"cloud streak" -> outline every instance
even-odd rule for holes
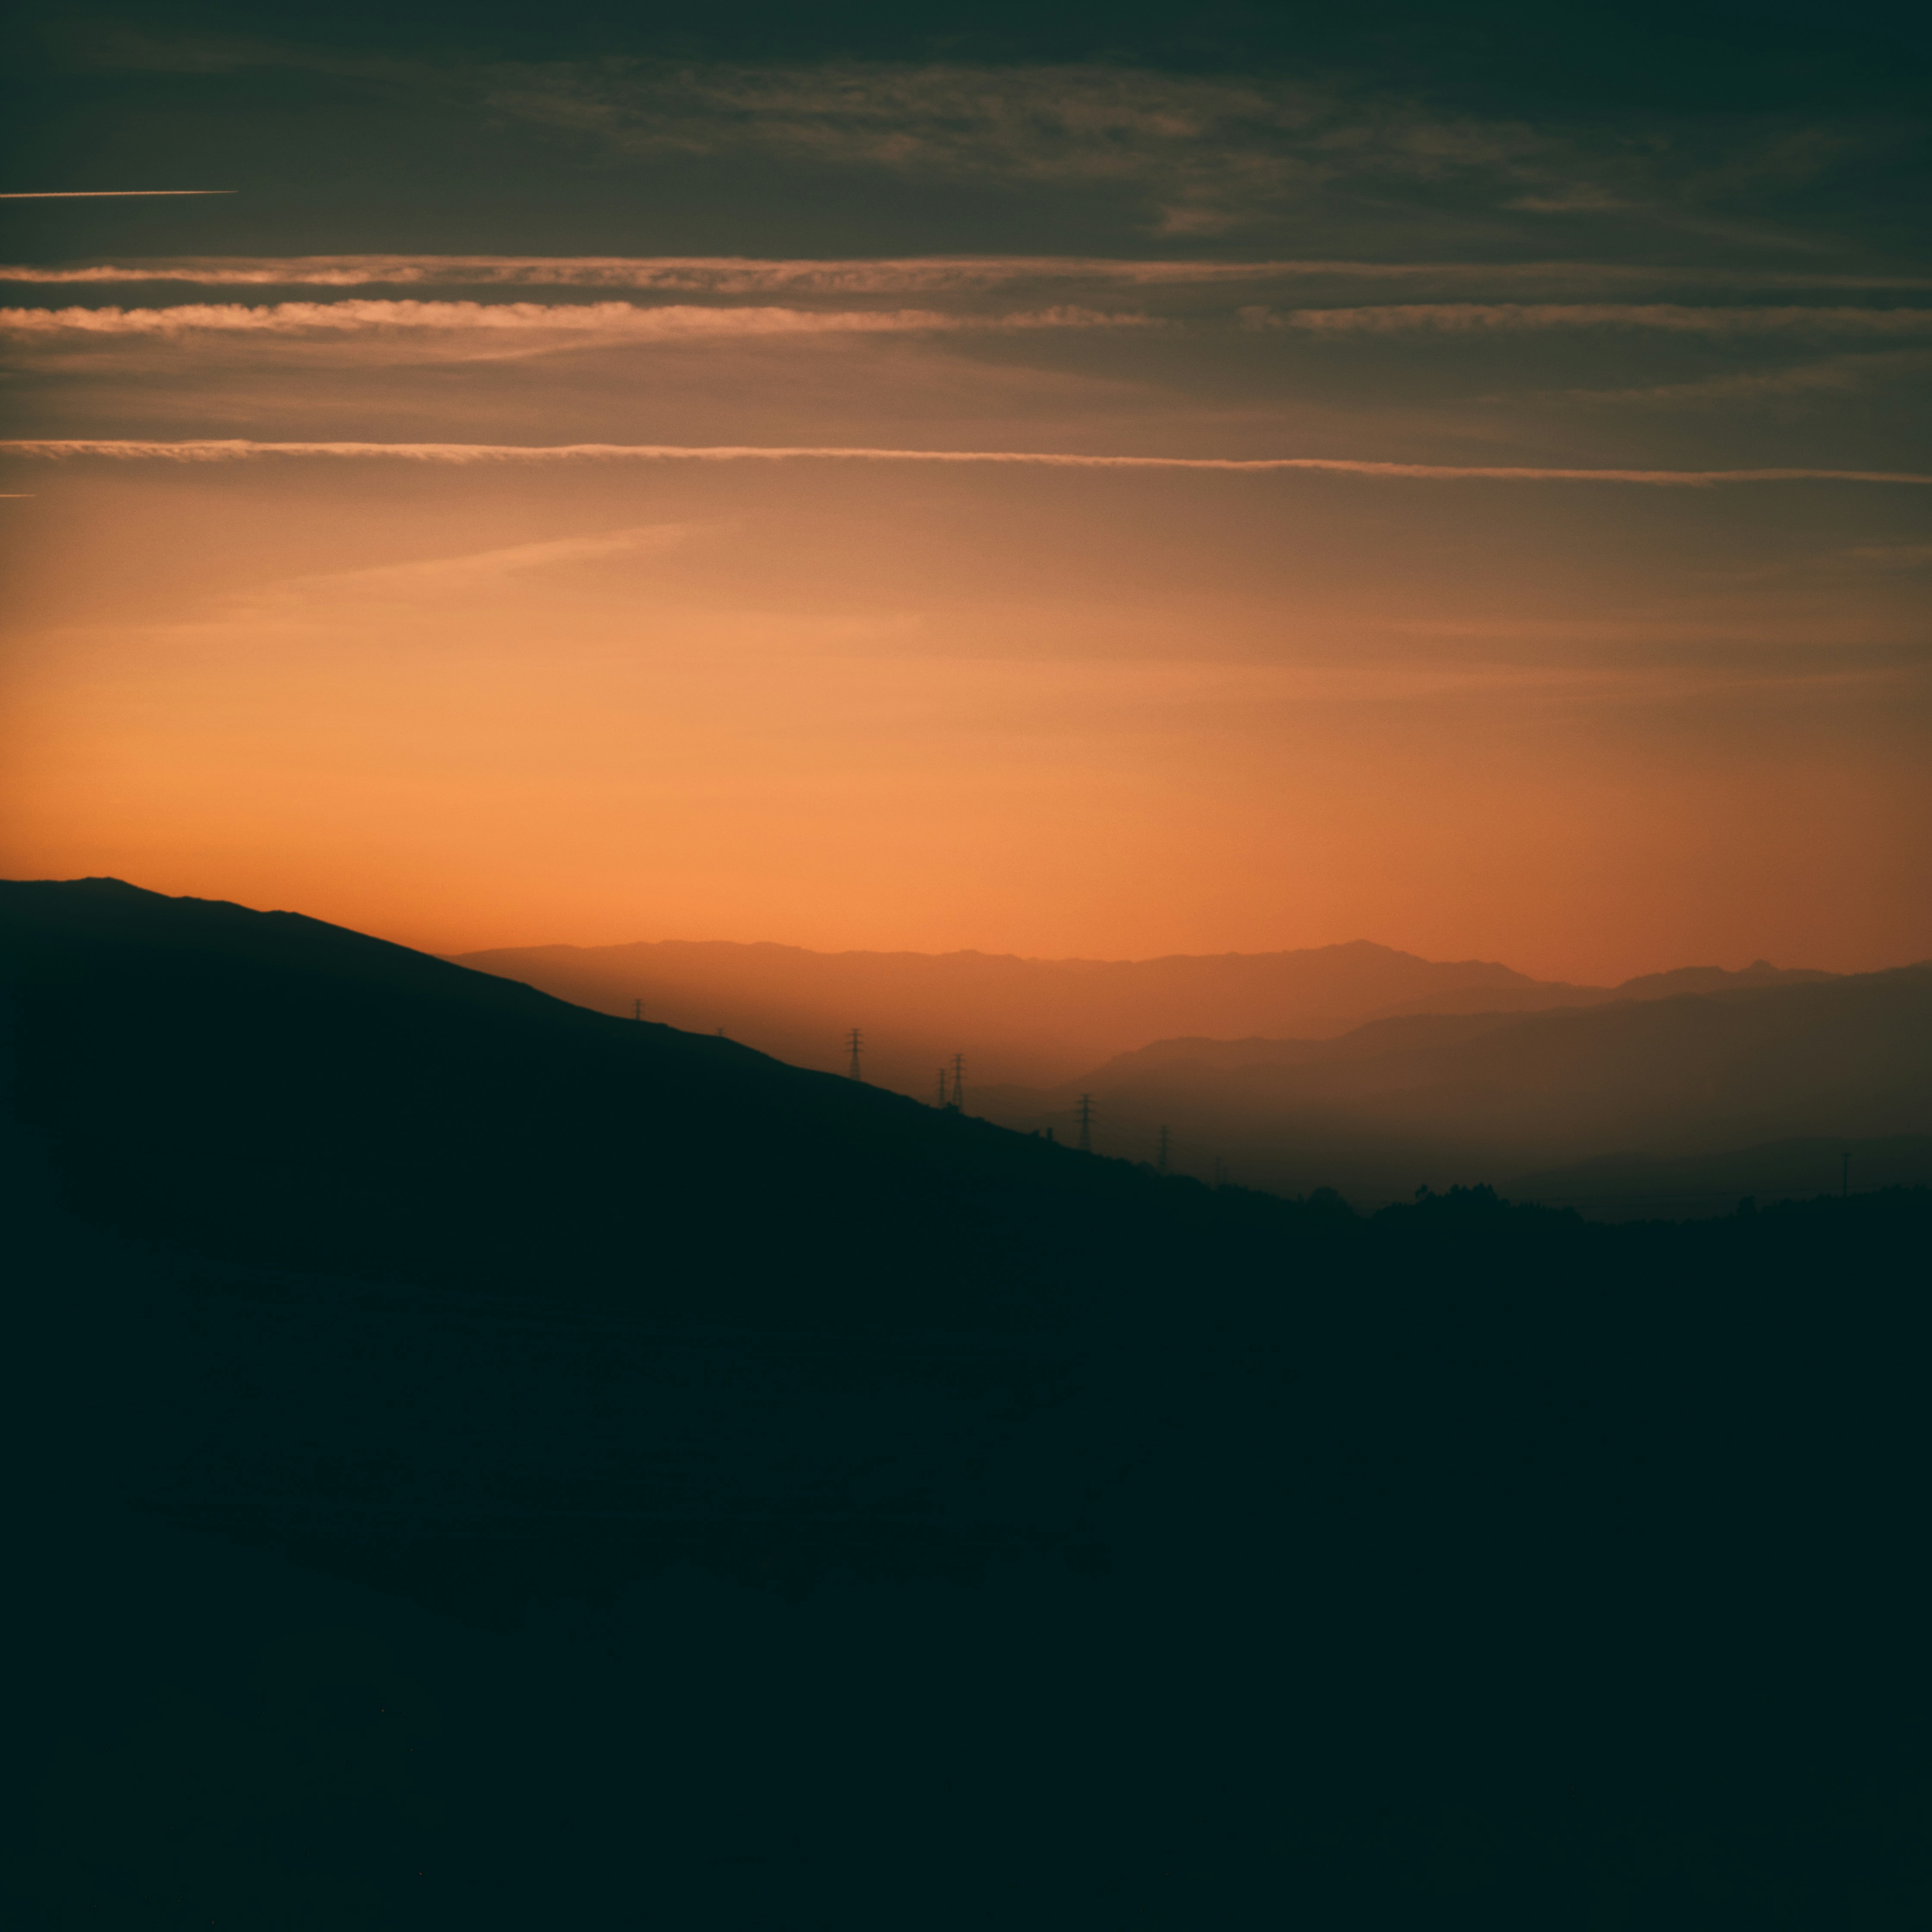
[[[786,260],[721,256],[644,257],[362,254],[278,257],[186,257],[120,264],[0,266],[0,283],[53,286],[173,283],[206,287],[562,287],[721,294],[886,294],[980,290],[1039,282],[1181,288],[1310,280],[1432,282],[1504,287],[1642,286],[1904,290],[1932,288],[1932,278],[1777,272],[1588,262],[1382,262],[1327,259],[1238,261],[1028,256],[941,256],[867,259]]]
[[[1611,328],[1717,337],[1838,334],[1894,337],[1932,333],[1932,308],[1856,308],[1844,306],[1696,307],[1671,304],[1406,304],[1280,311],[1250,308],[1240,313],[1249,328],[1301,331],[1318,334],[1382,335],[1419,332],[1463,334]]]
[[[1924,349],[1857,351],[1832,356],[1822,361],[1766,370],[1737,370],[1693,381],[1611,389],[1576,388],[1558,392],[1568,400],[1588,404],[1694,409],[1820,396],[1840,397],[1868,392],[1886,382],[1912,379],[1932,368],[1932,352]]]
[[[1413,464],[1321,457],[1234,458],[822,446],[626,445],[589,443],[550,446],[333,441],[21,440],[0,442],[0,456],[44,461],[89,458],[206,464],[274,458],[390,460],[451,465],[574,462],[863,462],[1262,474],[1305,472],[1391,479],[1580,482],[1700,488],[1744,483],[1825,482],[1932,486],[1932,473],[1802,467],[1690,470]]]
[[[503,63],[491,70],[482,97],[490,110],[626,158],[742,154],[815,170],[858,170],[1132,194],[1144,203],[1156,232],[1177,237],[1217,233],[1279,219],[1344,185],[1383,206],[1454,198],[1526,210],[1533,221],[1610,208],[1646,208],[1666,226],[1680,226],[1703,202],[1731,201],[1755,181],[1800,181],[1885,144],[1884,129],[1843,122],[1826,140],[1793,140],[1786,127],[1730,128],[1722,165],[1668,137],[1604,141],[1599,131],[1492,109],[1457,112],[1415,97],[1304,75],[1177,74],[1108,62],[998,64],[836,61],[784,65],[615,59],[595,63]]]
[[[660,554],[682,544],[697,526],[683,524],[650,525],[364,568],[302,576],[275,585],[266,601],[302,601],[317,595],[377,597],[430,590],[441,591],[494,588],[524,574],[558,566]]]
[[[68,199],[177,197],[232,195],[238,191],[233,190],[78,190],[20,191],[0,194],[0,200]]]
[[[1220,232],[1340,175],[1413,182],[1497,171],[1526,187],[1540,186],[1546,140],[1523,124],[1425,115],[1390,103],[1366,106],[1320,87],[1162,74],[1112,64],[1031,66],[822,62],[805,67],[612,62],[506,64],[494,70],[485,99],[494,112],[591,142],[621,156],[756,153],[789,164],[1036,183],[1078,183],[1136,190],[1153,203],[1159,228],[1172,235]]]
[[[172,337],[211,333],[304,337],[318,334],[405,331],[523,332],[639,340],[840,333],[926,333],[970,329],[1003,331],[1160,326],[1156,318],[1105,313],[1070,304],[988,317],[959,316],[929,310],[812,310],[791,308],[727,308],[681,304],[650,307],[626,303],[432,302],[352,298],[332,302],[291,302],[269,304],[194,304],[155,308],[0,308],[0,333],[28,338],[90,335]]]

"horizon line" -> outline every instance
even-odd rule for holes
[[[269,442],[250,440],[19,439],[0,440],[0,454],[50,461],[90,457],[118,460],[222,462],[272,458],[400,460],[444,464],[572,461],[844,461],[1189,471],[1254,474],[1310,472],[1394,479],[1580,482],[1668,488],[1709,488],[1726,483],[1817,482],[1932,486],[1932,474],[1803,466],[1696,470],[1426,464],[1324,457],[1222,458],[1004,451],[907,449],[862,446],[630,445],[600,443],[542,445],[342,441]]]

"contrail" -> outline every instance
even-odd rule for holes
[[[568,332],[648,338],[841,332],[933,332],[972,329],[1023,331],[1070,328],[1159,328],[1160,319],[1065,304],[997,316],[957,316],[928,309],[824,310],[684,304],[640,305],[622,301],[566,304],[349,299],[252,305],[229,303],[184,304],[157,308],[0,308],[0,334],[44,338],[56,334],[128,334],[174,338],[190,332],[257,332],[302,337],[317,332],[406,328]]]
[[[502,463],[595,462],[866,462],[1256,473],[1311,472],[1400,479],[1576,482],[1705,488],[1730,483],[1816,482],[1932,486],[1932,474],[1804,467],[1689,470],[1432,464],[1317,457],[1238,458],[826,446],[703,446],[585,443],[554,446],[435,442],[266,442],[248,440],[17,440],[0,442],[0,454],[40,460],[85,458],[190,463],[230,462],[270,458],[382,460],[454,465]]]
[[[1382,262],[1304,260],[1240,262],[1058,256],[938,256],[816,260],[685,256],[648,257],[367,254],[299,256],[197,256],[74,267],[0,264],[0,282],[56,284],[176,282],[211,286],[554,286],[728,293],[784,292],[878,293],[988,288],[1038,281],[1180,287],[1312,279],[1444,284],[1491,288],[1681,286],[1734,289],[1923,290],[1932,285],[1928,278],[1568,262],[1502,264],[1450,262]]]
[[[232,195],[239,191],[233,190],[59,190],[0,193],[0,200],[92,198],[126,198],[170,196]]]

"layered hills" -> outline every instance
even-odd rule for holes
[[[1932,964],[1852,976],[1739,975],[1708,990],[1708,976],[1660,975],[1632,997],[1534,1013],[1418,1015],[1376,1021],[1331,1039],[1168,1040],[1118,1057],[1056,1090],[982,1091],[978,1103],[991,1118],[1067,1136],[1088,1095],[1094,1145],[1144,1160],[1168,1129],[1170,1164],[1198,1173],[1216,1158],[1248,1184],[1294,1193],[1331,1185],[1363,1204],[1407,1197],[1414,1189],[1497,1180],[1517,1196],[1609,1208],[1615,1200],[1661,1202],[1674,1184],[1655,1167],[1622,1190],[1550,1172],[1575,1163],[1632,1156],[1666,1162],[1811,1138],[1830,1147],[1830,1156],[1731,1162],[1746,1193],[1816,1192],[1844,1179],[1836,1154],[1846,1142],[1892,1139],[1892,1178],[1932,1179],[1932,1165],[1910,1154],[1910,1137],[1932,1136]],[[1685,1170],[1684,1188],[1708,1198],[1714,1169]]]
[[[1612,988],[1539,981],[1492,962],[1438,962],[1366,941],[1270,954],[1172,956],[1142,961],[1049,960],[979,953],[820,952],[785,946],[669,941],[598,947],[555,946],[464,953],[458,963],[524,982],[573,1003],[617,1016],[634,1013],[707,1034],[717,1030],[795,1064],[844,1071],[848,1030],[856,1025],[866,1035],[867,1078],[921,1098],[936,1091],[937,1070],[963,1054],[971,1084],[1055,1084],[1109,1058],[1172,1036],[1325,1038],[1390,1014],[1520,1012],[1826,978],[1823,974],[1780,970],[1762,962],[1738,974],[1706,967],[1643,976]]]
[[[1932,1156],[1913,1151],[1912,1137],[1929,1135],[1925,968],[1851,976],[1772,966],[1682,968],[1604,987],[1537,980],[1494,962],[1437,962],[1365,942],[1296,952],[1114,962],[1032,959],[980,954],[818,953],[788,946],[668,942],[596,948],[555,946],[464,955],[462,963],[521,980],[584,1006],[727,1034],[792,1063],[843,1071],[848,1030],[862,1028],[866,1078],[916,1098],[934,1098],[956,1053],[964,1058],[965,1111],[1024,1131],[1078,1143],[1084,1094],[1096,1150],[1156,1164],[1165,1128],[1171,1170],[1294,1195],[1333,1186],[1363,1208],[1411,1197],[1416,1188],[1491,1183],[1597,1214],[1707,1213],[1721,1205],[1714,1171],[1670,1164],[1775,1144],[1784,1154],[1732,1164],[1747,1192],[1773,1199],[1822,1190],[1846,1178],[1838,1156],[1846,1138],[1899,1142],[1878,1166],[1861,1161],[1858,1180],[1932,1180]],[[1613,1185],[1603,1163],[1622,1159],[1653,1163]],[[1832,1148],[1801,1160],[1790,1146],[1814,1140]]]

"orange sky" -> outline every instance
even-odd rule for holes
[[[1798,244],[1679,219],[1709,182],[1636,176],[1637,147],[1415,116],[1170,76],[909,68],[822,91],[790,70],[699,93],[602,74],[607,119],[556,120],[555,95],[422,94],[530,161],[525,203],[442,178],[442,202],[322,205],[265,180],[207,202],[8,203],[0,306],[8,409],[0,522],[10,578],[0,676],[0,868],[16,877],[113,874],[148,887],[298,909],[434,950],[672,938],[1112,957],[1300,947],[1358,938],[1596,982],[1690,963],[1870,968],[1932,956],[1932,532],[1920,422],[1932,351],[1931,282],[1840,225]],[[922,463],[889,454],[703,460],[634,454],[638,446],[1338,462],[1304,471]],[[191,70],[246,106],[254,82],[218,49],[142,81],[160,101]],[[316,96],[304,139],[332,154],[336,79],[264,44]],[[197,458],[206,439],[368,446]],[[634,452],[461,460],[480,448],[587,445]],[[1772,170],[1755,205],[1763,222],[1799,220]],[[744,242],[790,208],[786,252]],[[1672,475],[1796,471],[1675,488]]]
[[[1913,616],[1894,571],[1860,563],[1856,538],[1898,536],[1890,502],[1845,485],[1660,494],[1619,486],[926,469],[893,464],[592,465],[486,470],[285,461],[46,467],[11,517],[32,523],[6,684],[7,870],[16,876],[111,873],[166,890],[292,908],[444,950],[565,939],[770,938],[826,949],[862,946],[1138,957],[1166,951],[1257,950],[1368,936],[1432,956],[1500,957],[1525,970],[1596,980],[1688,961],[1861,968],[1932,953],[1921,687],[1900,662]],[[1766,493],[1796,554],[1767,555],[1736,490]]]

